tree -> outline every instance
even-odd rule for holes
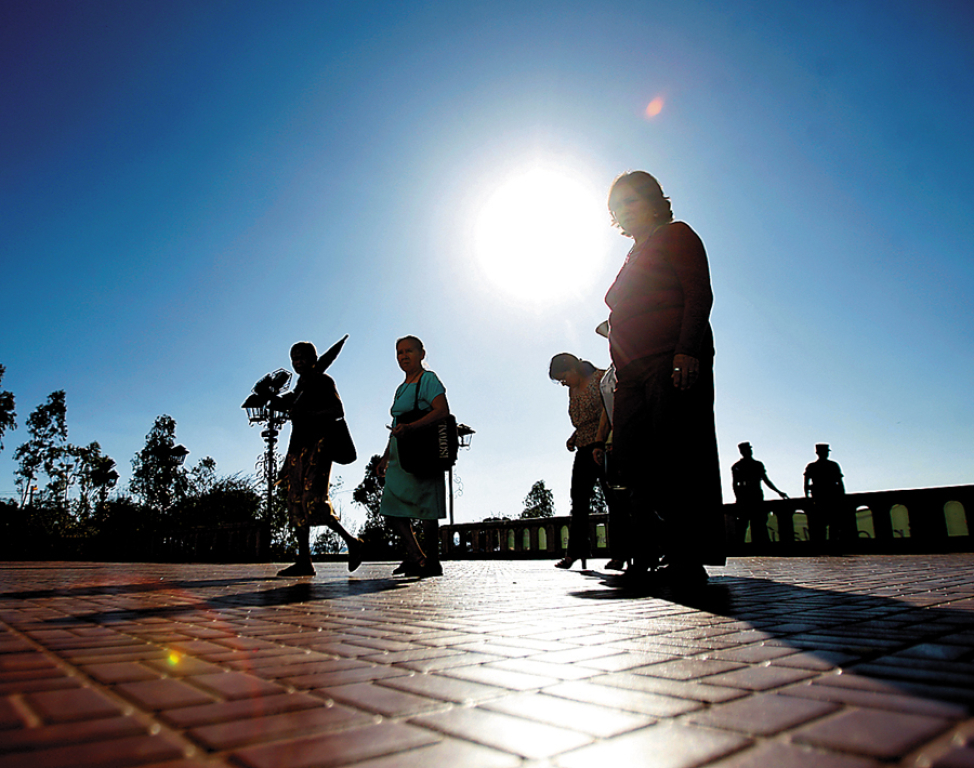
[[[254,477],[236,475],[213,479],[204,490],[192,490],[176,503],[170,515],[170,522],[183,528],[198,527],[213,527],[225,524],[250,523],[260,519],[263,511],[260,497]],[[200,462],[215,472],[216,462],[208,457]]]
[[[373,455],[367,464],[363,480],[353,491],[352,501],[366,507],[366,519],[359,535],[366,545],[369,558],[378,559],[393,552],[394,535],[386,525],[379,511],[382,494],[382,485],[377,474],[377,467],[382,457],[378,455]]]
[[[593,492],[590,504],[590,510],[592,514],[604,514],[608,513],[608,507],[607,502],[601,483],[596,483],[593,488]]]
[[[4,448],[3,437],[8,428],[12,430],[16,428],[15,398],[12,392],[0,390],[0,452]],[[0,382],[1,384],[5,371],[5,367],[0,363]]]
[[[188,493],[192,496],[202,496],[206,494],[213,488],[217,481],[216,474],[216,461],[211,457],[207,456],[199,460],[195,466],[189,471],[188,478]]]
[[[339,534],[329,528],[325,528],[322,532],[317,535],[312,545],[311,550],[312,555],[337,554],[345,544]]]
[[[185,497],[189,488],[189,479],[183,465],[187,451],[184,447],[175,443],[176,422],[170,415],[157,416],[151,431],[147,434],[145,447],[132,459],[133,475],[128,488],[148,507],[158,514],[167,514],[174,504]]]
[[[553,517],[555,511],[554,506],[553,493],[546,486],[543,480],[539,480],[533,484],[531,489],[523,501],[524,509],[519,517],[522,519],[529,519]]]
[[[93,502],[102,505],[106,503],[108,494],[118,481],[119,477],[114,460],[102,453],[98,442],[92,442],[88,446],[80,447],[71,446],[69,450],[75,461],[75,475],[79,483],[78,517],[83,520],[87,519],[94,506]]]
[[[22,493],[22,503],[32,501],[34,484],[38,480],[41,470],[48,477],[48,483],[45,489],[45,501],[55,506],[65,496],[70,480],[70,470],[74,467],[68,460],[70,453],[67,437],[65,391],[59,390],[50,394],[46,403],[39,406],[29,416],[26,424],[30,438],[17,449],[14,456],[19,465],[16,471],[17,484]]]

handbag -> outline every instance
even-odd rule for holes
[[[459,443],[456,418],[451,414],[413,430],[396,438],[400,466],[406,471],[420,477],[432,477],[449,470],[456,462]],[[414,409],[397,417],[397,424],[410,423],[429,413],[432,409],[424,410],[419,408],[419,388],[422,376],[416,387],[416,401]]]
[[[329,426],[328,433],[328,443],[332,460],[338,464],[347,465],[353,463],[357,457],[355,446],[344,416],[335,419]]]

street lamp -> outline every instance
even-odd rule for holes
[[[472,437],[475,432],[472,428],[464,424],[457,424],[456,430],[458,447],[464,449],[469,449],[472,442]],[[448,470],[448,486],[450,490],[449,507],[449,513],[450,525],[454,526],[454,501],[453,478],[453,468],[451,464]]]
[[[277,472],[275,450],[280,427],[289,419],[286,411],[278,409],[278,396],[287,389],[292,375],[288,370],[279,369],[262,377],[254,386],[251,394],[241,406],[246,412],[250,425],[262,424],[267,426],[261,433],[266,443],[266,451],[263,458],[262,467],[266,482],[266,500],[268,517],[272,510],[273,489]]]

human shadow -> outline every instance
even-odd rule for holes
[[[214,596],[199,596],[188,593],[178,602],[171,605],[127,607],[51,618],[44,621],[47,626],[65,626],[82,623],[109,624],[148,618],[175,618],[207,611],[279,607],[294,604],[350,598],[405,588],[415,581],[381,577],[383,578],[339,580],[319,582],[305,581],[276,585],[274,579],[229,580],[237,583],[250,581],[270,584],[269,588]],[[199,582],[183,582],[183,588],[223,586],[220,580]],[[169,591],[176,589],[179,582],[167,582]]]
[[[0,592],[0,597],[11,599],[39,599],[57,597],[75,597],[114,596],[180,590],[187,590],[205,588],[234,587],[243,584],[268,581],[268,577],[245,577],[202,580],[182,580],[148,579],[122,584],[103,584],[49,587],[41,589],[10,592]]]
[[[974,708],[974,611],[934,605],[924,605],[851,588],[845,591],[791,584],[764,578],[731,575],[714,577],[704,586],[693,589],[662,587],[648,583],[631,587],[618,577],[595,573],[588,577],[598,583],[598,588],[573,591],[570,595],[587,600],[630,601],[636,599],[655,599],[739,622],[748,636],[741,644],[779,645],[818,658],[820,670],[839,669],[887,684],[906,694]],[[715,646],[720,649],[719,621],[709,628],[717,639]],[[728,627],[728,634],[740,634],[741,626]],[[687,627],[700,628],[699,622]]]

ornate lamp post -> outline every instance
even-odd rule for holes
[[[462,449],[469,449],[472,442],[472,437],[475,432],[472,428],[464,424],[457,424],[457,435],[458,447]],[[449,508],[450,526],[454,525],[454,503],[453,480],[453,469],[451,465],[448,471],[448,486],[450,490]]]
[[[292,374],[284,369],[279,369],[262,377],[254,386],[251,394],[241,406],[246,411],[250,425],[262,424],[267,426],[260,434],[266,443],[266,450],[262,460],[258,464],[266,481],[266,501],[268,518],[271,514],[272,506],[273,490],[277,473],[275,449],[280,428],[288,419],[287,412],[275,408],[276,399],[289,385]]]

